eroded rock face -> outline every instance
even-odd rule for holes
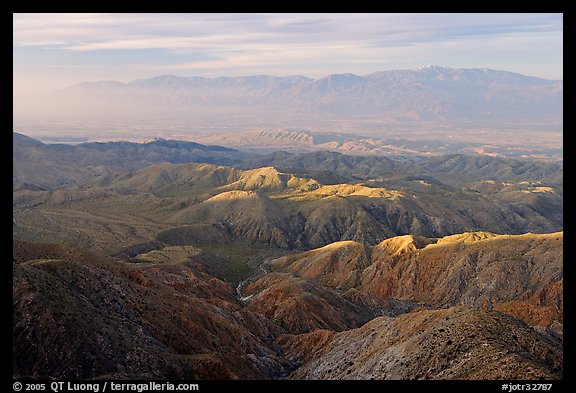
[[[362,304],[385,304],[391,299],[414,302],[434,307],[449,307],[460,305],[475,307],[492,307],[516,317],[532,325],[548,326],[555,321],[562,323],[563,305],[562,298],[563,276],[563,233],[514,235],[500,235],[484,232],[470,232],[437,239],[408,235],[387,239],[376,245],[367,253],[363,245],[352,241],[335,243],[308,252],[286,256],[270,262],[271,267],[283,270],[303,279],[317,281],[332,288],[346,291],[346,298]]]
[[[354,287],[358,284],[360,276],[360,272],[369,265],[369,260],[366,254],[366,249],[362,244],[352,241],[340,241],[306,253],[283,257],[275,260],[270,264],[278,268],[283,268],[305,279],[316,279],[325,285],[339,289],[346,289]]]
[[[328,287],[323,286],[313,281],[304,280],[285,273],[271,273],[250,284],[244,292],[250,297],[246,309],[263,315],[281,326],[289,332],[300,333],[308,332],[318,329],[327,329],[340,331],[359,326],[371,319],[373,316],[369,309],[359,304],[349,301],[338,292]]]
[[[277,342],[284,348],[287,358],[302,365],[289,377],[293,379],[516,379],[557,379],[562,377],[562,342],[548,335],[539,333],[527,325],[510,316],[493,311],[457,307],[443,310],[420,310],[397,317],[378,317],[360,328],[338,333],[322,330],[306,334],[281,336]]]
[[[515,235],[495,235],[482,232],[451,236],[441,239],[422,248],[410,250],[399,255],[396,251],[382,252],[383,244],[375,247],[372,256],[372,264],[363,271],[360,290],[382,298],[405,299],[440,307],[444,307],[462,304],[477,307],[494,306],[533,325],[548,326],[555,320],[562,322],[563,250],[563,233]]]

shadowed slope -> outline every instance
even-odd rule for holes
[[[282,330],[260,315],[241,310],[234,298],[234,289],[221,281],[182,266],[147,266],[132,267],[102,259],[63,246],[15,242],[13,253],[14,326],[13,371],[15,377],[47,377],[67,379],[109,378],[180,379],[201,379],[270,378],[282,368],[281,363],[273,350],[266,345]]]
[[[452,308],[444,310],[417,311],[394,318],[386,317],[376,318],[360,328],[338,333],[320,330],[310,333],[296,336],[288,335],[280,337],[278,341],[285,349],[287,356],[292,360],[303,364],[290,377],[294,379],[501,379],[510,380],[561,379],[563,370],[562,342],[548,335],[539,333],[516,319],[493,311]]]

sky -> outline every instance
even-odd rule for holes
[[[15,94],[64,88],[85,81],[115,80],[123,82],[165,74],[213,77],[265,74],[278,76],[301,75],[315,78],[337,73],[351,73],[362,75],[393,69],[410,69],[428,65],[435,65],[458,68],[487,68],[510,71],[548,79],[563,79],[563,14],[367,14],[358,13],[326,14],[238,14],[13,14],[13,86]]]

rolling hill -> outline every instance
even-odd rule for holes
[[[338,181],[353,181],[386,178],[394,178],[410,176],[414,179],[436,178],[446,181],[455,180],[459,182],[491,180],[538,181],[548,181],[561,182],[563,177],[563,163],[538,160],[527,160],[477,155],[451,154],[408,160],[398,160],[383,156],[366,156],[348,155],[337,152],[319,151],[304,153],[293,153],[280,151],[250,160],[237,165],[242,168],[255,168],[263,166],[273,166],[284,171],[320,176],[330,181],[330,175]]]
[[[85,233],[86,238],[101,238],[101,226],[114,217],[124,217],[127,226],[121,233],[133,236],[135,244],[149,239],[136,236],[144,226],[161,231],[171,226],[194,225],[207,223],[219,226],[229,236],[241,242],[293,249],[309,249],[344,240],[353,240],[374,245],[385,238],[406,234],[433,237],[439,237],[461,232],[482,230],[500,233],[548,232],[561,230],[563,221],[562,186],[558,182],[517,181],[532,176],[527,169],[517,175],[506,165],[501,177],[510,181],[478,180],[487,176],[482,166],[475,173],[475,158],[455,157],[457,162],[469,163],[452,169],[445,166],[433,167],[434,175],[420,177],[409,175],[414,167],[401,170],[400,164],[395,165],[394,178],[371,179],[352,183],[325,184],[310,177],[282,172],[272,167],[244,170],[207,164],[161,164],[123,175],[106,175],[53,191],[15,190],[13,198],[15,213],[15,233],[23,240],[33,240],[44,227],[55,235],[43,240],[55,242],[68,231],[71,238],[77,238],[79,233]],[[93,217],[88,222],[99,226],[79,225],[89,216]],[[542,177],[542,172],[535,170],[534,178]],[[476,180],[467,184],[462,178]],[[51,231],[55,226],[62,229],[57,232]],[[453,163],[454,159],[449,158],[444,162]]]
[[[201,162],[222,164],[226,165],[240,162],[249,156],[239,151],[218,146],[206,146],[192,142],[158,139],[145,143],[119,142],[95,143],[81,143],[76,145],[60,144],[45,144],[21,134],[13,132],[13,187],[31,187],[50,188],[67,184],[91,177],[104,175],[116,172],[127,172],[164,162],[178,163]]]

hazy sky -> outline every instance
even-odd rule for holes
[[[563,79],[563,14],[366,14],[347,14],[13,14],[13,80],[15,93],[64,87],[84,81],[111,80],[127,81],[164,74],[187,76],[232,76],[257,74],[321,76],[347,72],[363,75],[382,70],[413,68],[426,65],[436,65],[467,68],[488,68],[506,70],[549,79]]]

